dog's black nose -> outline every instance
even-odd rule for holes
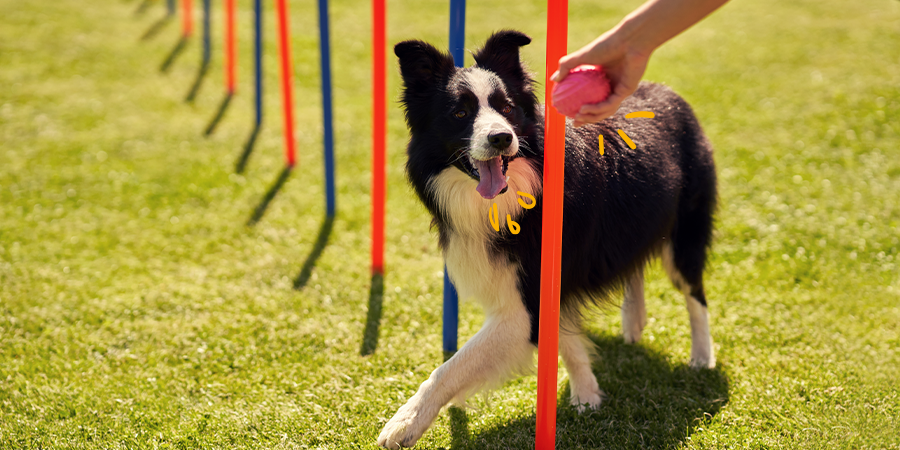
[[[512,134],[504,132],[499,133],[495,133],[488,136],[488,141],[492,147],[498,150],[504,150],[509,147],[512,142]]]

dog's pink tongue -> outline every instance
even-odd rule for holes
[[[507,187],[506,177],[502,174],[502,160],[499,156],[487,161],[475,161],[477,169],[479,173],[480,180],[476,190],[484,199],[494,199],[503,189]]]

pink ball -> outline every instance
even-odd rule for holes
[[[601,66],[581,65],[569,72],[568,76],[561,82],[555,85],[552,92],[552,105],[564,116],[575,117],[583,105],[602,102],[607,98],[611,90],[610,82]]]

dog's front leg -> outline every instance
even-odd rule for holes
[[[434,371],[426,381],[422,383],[415,395],[408,400],[385,426],[377,440],[380,446],[393,449],[413,446],[429,427],[440,412],[441,408],[452,400],[463,401],[467,395],[483,387],[501,382],[512,373],[531,369],[533,362],[534,346],[529,342],[530,328],[530,317],[520,301],[517,305],[509,305],[506,311],[496,313],[488,317],[483,326],[455,355]]]

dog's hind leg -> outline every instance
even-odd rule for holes
[[[644,287],[643,268],[639,268],[629,277],[625,285],[624,294],[624,301],[621,308],[623,335],[625,343],[635,343],[639,341],[647,321],[644,296]]]
[[[664,268],[675,286],[684,294],[690,319],[692,344],[690,366],[696,368],[715,368],[716,361],[710,329],[707,305],[701,277],[696,275],[686,274],[685,263],[680,261],[673,250],[672,245],[666,245],[663,249],[662,259]]]
[[[568,373],[570,389],[570,404],[578,407],[579,412],[583,412],[586,405],[592,408],[599,406],[602,400],[603,393],[599,388],[596,378],[591,368],[591,358],[593,354],[593,343],[580,331],[580,325],[577,320],[565,320],[569,323],[561,327],[559,339],[559,350]]]
[[[508,289],[499,291],[509,296],[503,303],[505,307],[491,312],[482,328],[450,359],[434,371],[426,381],[421,384],[415,395],[408,400],[385,426],[377,441],[384,448],[412,447],[436,418],[442,407],[452,400],[463,401],[466,396],[481,388],[497,385],[513,373],[532,370],[535,346],[530,342],[531,319],[513,283]]]
[[[704,292],[702,286],[692,288],[691,292],[685,295],[691,325],[692,347],[690,365],[695,368],[714,368],[716,364],[712,338],[710,331],[708,313]]]
[[[716,201],[716,179],[709,143],[702,135],[698,126],[695,122],[683,139],[689,139],[693,136],[696,141],[691,147],[685,148],[681,167],[685,174],[685,181],[669,243],[663,246],[662,262],[674,285],[684,294],[690,319],[692,343],[690,365],[695,368],[714,368],[716,361],[710,329],[707,302],[703,286],[703,274],[706,264],[707,253],[712,240],[713,228],[713,217]]]

